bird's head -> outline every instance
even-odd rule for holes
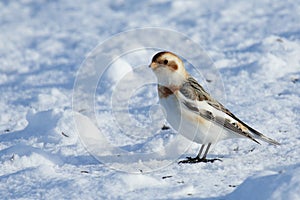
[[[153,56],[151,63],[149,66],[152,69],[156,76],[159,84],[167,87],[170,86],[179,86],[183,84],[186,79],[188,75],[188,74],[185,69],[184,65],[181,59],[176,55],[170,52],[160,52]]]

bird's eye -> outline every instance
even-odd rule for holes
[[[168,64],[168,60],[164,60],[164,64],[167,65]]]

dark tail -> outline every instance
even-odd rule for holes
[[[249,130],[256,136],[257,136],[257,138],[262,140],[268,143],[275,145],[280,145],[280,143],[266,136],[252,128],[246,125]]]

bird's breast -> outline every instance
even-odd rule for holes
[[[164,86],[158,85],[158,92],[159,98],[166,98],[173,94],[173,93],[169,88]]]
[[[174,94],[175,92],[179,90],[179,87],[175,86],[172,86],[172,85],[168,87],[160,85],[158,85],[158,92],[159,98],[165,98],[169,97],[169,96]]]

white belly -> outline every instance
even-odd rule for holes
[[[166,98],[160,99],[160,103],[164,109],[164,113],[167,120],[170,125],[177,131],[185,137],[190,140],[200,144],[215,143],[222,140],[234,137],[234,135],[229,133],[220,126],[208,121],[192,112],[187,110],[183,105],[182,108],[174,95],[171,95]]]

